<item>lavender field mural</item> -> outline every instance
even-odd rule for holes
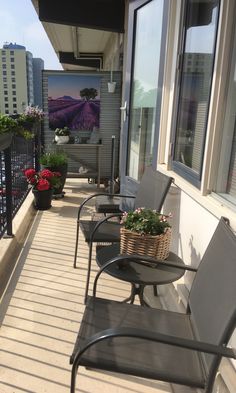
[[[89,76],[69,74],[62,74],[50,75],[48,77],[48,100],[49,122],[49,127],[54,130],[56,128],[62,128],[66,126],[70,128],[70,130],[81,130],[92,131],[94,127],[99,128],[100,104],[100,86],[101,78],[96,76]]]

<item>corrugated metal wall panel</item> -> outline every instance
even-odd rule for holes
[[[99,76],[101,77],[100,96],[101,101],[100,108],[100,121],[99,136],[102,140],[101,161],[101,178],[109,178],[111,171],[111,152],[112,134],[116,137],[116,148],[115,167],[117,176],[119,172],[119,160],[118,156],[119,152],[120,134],[120,125],[121,87],[121,72],[113,72],[113,79],[116,83],[115,93],[108,93],[108,89],[107,84],[110,80],[110,72],[98,72],[94,73],[80,72],[56,71],[43,71],[43,107],[45,112],[48,113],[48,75],[69,74]],[[94,149],[86,149],[84,153],[81,149],[78,157],[77,158],[72,146],[71,150],[67,144],[66,149],[69,155],[69,170],[75,173],[79,173],[79,167],[84,166],[86,161],[92,168],[96,166],[96,156],[94,156]],[[55,149],[55,144],[53,144],[54,136],[53,131],[49,129],[48,116],[45,116],[44,124],[43,141],[46,151]],[[62,144],[59,148],[63,148]]]

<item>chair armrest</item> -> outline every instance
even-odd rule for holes
[[[82,209],[87,202],[92,199],[96,197],[103,196],[115,197],[124,198],[134,198],[136,197],[132,195],[116,194],[110,194],[103,192],[105,193],[96,193],[90,196],[85,199],[84,199],[79,208],[78,213],[77,219],[79,220],[79,219]]]
[[[78,215],[77,217],[78,221],[82,210],[82,209],[87,202],[92,199],[99,196],[107,196],[108,194],[104,192],[105,193],[96,193],[92,195],[91,195],[85,199],[83,201],[80,206],[78,210]]]
[[[93,242],[94,237],[96,233],[96,232],[103,223],[108,221],[110,219],[116,217],[120,217],[124,214],[122,213],[115,213],[110,215],[109,215],[102,219],[98,221],[93,230],[91,233],[90,239],[90,243]],[[118,223],[117,224],[118,226]]]
[[[120,337],[124,337],[137,338],[166,344],[188,349],[206,353],[213,354],[229,358],[233,358],[236,359],[236,349],[223,346],[219,346],[212,344],[191,339],[186,339],[182,337],[168,335],[143,329],[133,328],[124,328],[120,327],[116,328],[103,330],[94,335],[86,340],[82,348],[75,355],[73,364],[79,364],[79,359],[86,350],[93,345],[101,341],[112,338]]]

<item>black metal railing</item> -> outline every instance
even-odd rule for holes
[[[27,182],[23,171],[28,168],[38,168],[37,156],[37,142],[35,139],[27,140],[19,136],[13,136],[11,146],[0,152],[1,161],[0,172],[0,238],[3,236],[13,237],[12,228],[12,220],[22,204],[29,191]]]

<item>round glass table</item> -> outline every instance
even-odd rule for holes
[[[116,262],[110,265],[106,268],[105,272],[116,278],[131,284],[131,293],[129,297],[123,301],[133,303],[137,294],[141,305],[147,305],[143,297],[143,293],[145,286],[150,285],[156,286],[157,285],[161,285],[173,282],[179,279],[184,275],[185,271],[184,269],[180,269],[173,267],[158,264],[136,263],[131,260],[124,260],[122,263]],[[97,252],[96,258],[98,266],[101,268],[110,260],[119,255],[119,244],[112,244],[114,245],[101,247]],[[175,263],[184,266],[183,260],[171,251],[166,261]]]

